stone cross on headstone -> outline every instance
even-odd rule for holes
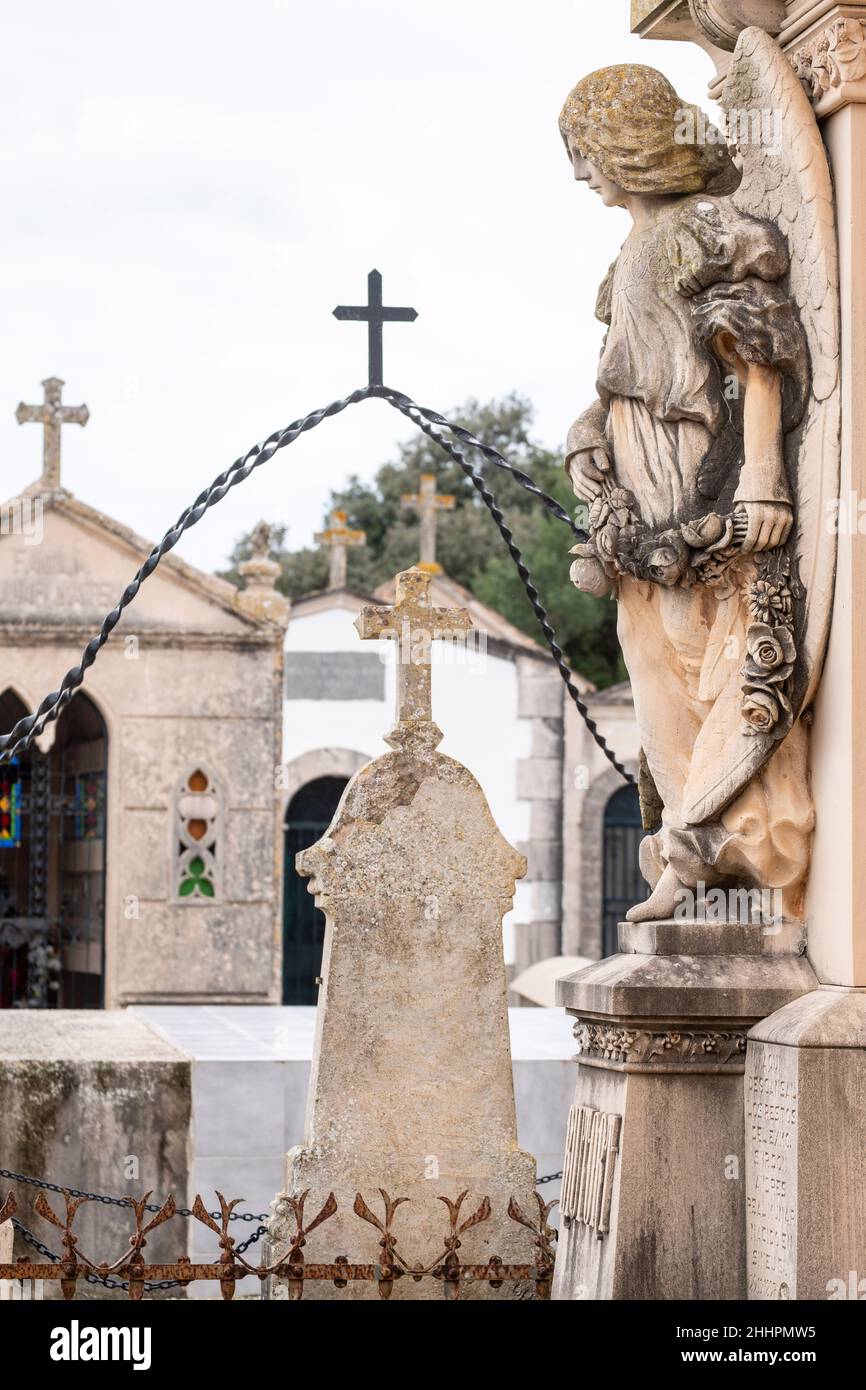
[[[305,1137],[287,1156],[286,1190],[276,1201],[269,1236],[272,1251],[282,1251],[294,1226],[290,1204],[309,1188],[305,1211],[313,1216],[333,1191],[338,1209],[307,1241],[307,1260],[378,1262],[380,1232],[356,1215],[356,1193],[378,1217],[384,1213],[382,1189],[398,1207],[393,1227],[399,1250],[410,1265],[429,1267],[441,1259],[448,1225],[446,1202],[466,1192],[464,1212],[474,1212],[489,1198],[490,1216],[460,1235],[459,1258],[466,1263],[532,1261],[534,1237],[508,1214],[509,1199],[537,1219],[534,1159],[518,1148],[501,924],[527,863],[499,832],[480,785],[464,766],[435,750],[439,738],[430,707],[429,648],[436,636],[469,627],[468,615],[429,606],[430,574],[414,569],[398,576],[394,609],[366,608],[357,622],[362,636],[395,635],[403,680],[398,679],[397,725],[388,738],[394,749],[363,767],[349,782],[328,832],[296,858],[327,921]],[[305,1298],[377,1298],[375,1284],[353,1283],[342,1293],[323,1281],[305,1286]],[[443,1293],[435,1280],[397,1279],[392,1299],[439,1299]],[[509,1285],[498,1292],[482,1281],[463,1286],[461,1298],[527,1297],[528,1288]]]
[[[420,563],[423,568],[434,574],[441,573],[441,567],[436,560],[436,545],[437,515],[439,511],[453,510],[456,502],[455,496],[436,493],[436,474],[421,474],[419,492],[402,496],[401,503],[404,508],[412,508],[420,514]]]
[[[62,390],[64,383],[61,379],[52,377],[43,381],[44,401],[42,405],[28,405],[22,402],[17,406],[16,417],[19,424],[30,422],[40,423],[44,426],[43,443],[43,463],[42,486],[47,491],[53,491],[60,487],[61,475],[61,429],[63,424],[75,423],[85,427],[89,418],[89,411],[86,405],[71,407],[62,404]]]
[[[346,587],[347,579],[347,548],[363,547],[366,543],[366,533],[362,530],[351,529],[346,526],[347,514],[345,510],[335,509],[331,512],[329,528],[315,534],[314,539],[316,543],[330,549],[330,567],[328,588],[332,590]]]
[[[438,608],[431,605],[429,592],[432,575],[417,567],[398,575],[396,581],[396,601],[394,606],[369,606],[363,609],[355,620],[355,627],[362,639],[388,638],[396,641],[396,724],[384,738],[394,749],[436,748],[444,736],[432,718],[431,661],[433,640],[453,640],[464,636],[474,625],[466,610]]]

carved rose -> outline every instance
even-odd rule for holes
[[[620,527],[626,526],[629,522],[634,520],[632,505],[634,501],[633,495],[625,489],[618,487],[612,489],[609,495],[609,503],[612,517]]]
[[[791,705],[784,693],[777,687],[770,689],[744,686],[745,698],[742,708],[742,714],[747,726],[746,732],[753,735],[766,734],[778,739],[786,733],[791,723]]]
[[[750,727],[755,733],[769,733],[778,721],[780,712],[777,702],[769,692],[761,689],[747,692],[747,697],[743,707],[743,716]]]
[[[684,539],[692,548],[703,549],[716,544],[724,535],[726,529],[724,519],[716,513],[710,513],[704,517],[682,526],[681,531]]]
[[[619,547],[619,527],[612,522],[608,522],[597,533],[595,539],[598,553],[602,560],[613,563],[616,559]]]
[[[673,586],[682,578],[688,567],[688,553],[685,543],[678,532],[666,532],[659,538],[659,542],[646,558],[645,567],[647,578],[665,587]]]
[[[620,487],[614,487],[603,495],[596,498],[589,510],[589,522],[591,530],[598,531],[611,522],[620,527],[635,523],[638,518],[633,509],[635,499],[629,491]]]
[[[734,538],[734,525],[732,516],[722,517],[715,513],[710,513],[704,517],[682,526],[681,532],[687,544],[702,553],[694,558],[694,563],[701,566],[709,556],[728,549]]]
[[[749,626],[746,636],[748,656],[742,672],[749,681],[765,681],[780,683],[786,680],[792,671],[796,653],[794,641],[790,629],[782,626],[774,627],[761,623]]]

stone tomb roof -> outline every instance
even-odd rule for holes
[[[59,627],[69,636],[84,628],[92,635],[154,545],[123,524],[83,502],[63,488],[44,494],[36,483],[0,508],[4,523],[0,537],[0,629],[49,638]],[[171,552],[142,586],[128,618],[120,621],[119,632],[213,637],[269,643],[282,638],[280,626],[242,610],[238,600],[242,591],[227,581],[203,572]],[[23,515],[25,525],[15,524],[15,517]]]

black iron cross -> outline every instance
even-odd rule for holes
[[[367,321],[368,327],[369,386],[383,385],[383,345],[382,324],[387,321],[414,321],[417,317],[417,310],[409,307],[384,307],[382,300],[382,275],[375,269],[368,274],[368,303],[364,306],[339,306],[333,311],[335,318],[343,320]]]

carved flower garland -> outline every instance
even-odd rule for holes
[[[667,587],[682,584],[704,583],[715,586],[725,583],[726,570],[738,556],[736,518],[713,513],[658,534],[644,524],[633,494],[623,487],[610,487],[596,499],[589,511],[590,540],[574,547],[571,553],[578,557],[571,569],[572,581],[583,591],[602,596],[610,592],[616,580],[626,574]]]
[[[765,734],[779,740],[787,733],[793,722],[791,688],[796,652],[793,630],[793,597],[790,579],[790,561],[783,551],[777,550],[759,555],[758,573],[750,586],[748,598],[749,612],[753,619],[746,632],[747,657],[741,672],[744,678],[742,714],[746,724],[745,733],[753,735]]]
[[[589,508],[589,540],[574,547],[571,579],[579,589],[602,598],[610,593],[620,577],[627,575],[666,587],[700,583],[713,587],[722,599],[734,593],[738,578],[731,568],[740,555],[746,521],[737,513],[725,516],[713,512],[658,534],[643,523],[633,493],[619,486],[608,486]],[[741,669],[743,701],[741,708],[745,734],[780,739],[790,730],[794,718],[791,697],[796,650],[793,632],[793,588],[788,557],[782,549],[761,553],[757,558],[757,572],[748,589],[748,607],[751,620],[746,633],[746,659]]]

